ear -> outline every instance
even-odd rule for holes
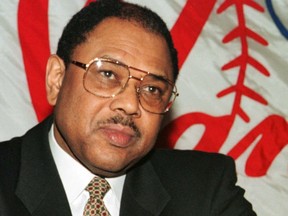
[[[59,56],[55,55],[51,55],[48,60],[46,68],[46,90],[48,103],[53,106],[56,104],[58,96],[60,89],[61,88],[65,73],[65,66],[64,62]]]

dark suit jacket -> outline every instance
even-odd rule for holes
[[[127,173],[123,191],[120,213],[121,216],[150,216],[154,215],[179,216],[226,215],[224,216],[255,215],[250,204],[243,198],[244,190],[235,186],[236,178],[233,160],[227,156],[190,151],[162,150],[154,150]],[[49,118],[26,133],[23,137],[15,138],[9,141],[0,143],[0,207],[3,211],[0,215],[35,216],[66,216],[71,215],[67,198],[49,147],[48,134],[53,119]]]

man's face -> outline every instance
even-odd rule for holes
[[[107,176],[116,176],[121,174],[149,152],[154,145],[160,126],[162,115],[154,114],[145,111],[139,103],[136,91],[139,81],[135,79],[130,79],[126,88],[122,93],[112,98],[103,98],[93,95],[85,90],[83,86],[83,76],[85,70],[71,64],[63,71],[63,62],[56,56],[52,56],[48,62],[47,77],[48,101],[55,106],[55,137],[60,146],[73,157],[84,165],[95,174]],[[75,48],[72,59],[80,62],[87,63],[94,58],[109,57],[120,61],[128,65],[166,77],[173,81],[172,70],[168,49],[165,40],[161,37],[147,31],[135,23],[115,18],[109,18],[100,23],[87,37],[87,41]],[[132,75],[140,78],[144,74],[131,70]],[[58,62],[62,67],[57,67]],[[65,76],[60,74],[65,72]]]

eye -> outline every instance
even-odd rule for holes
[[[162,89],[156,86],[148,85],[149,86],[144,86],[142,87],[142,91],[143,93],[155,96],[161,96],[162,94]]]
[[[103,78],[110,79],[115,79],[116,77],[113,71],[100,71],[100,73]]]

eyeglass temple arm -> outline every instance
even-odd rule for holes
[[[74,61],[71,61],[71,63],[85,70],[87,69],[87,65],[83,63],[76,61],[72,60]]]

